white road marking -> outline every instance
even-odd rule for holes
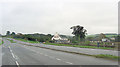
[[[96,49],[92,49],[90,50],[94,50]]]
[[[68,62],[65,63],[72,64],[74,63]]]
[[[62,59],[56,58],[57,60],[61,60]]]
[[[11,53],[14,59],[16,59],[14,54],[12,53]]]
[[[74,48],[72,47],[65,47],[68,48]]]
[[[20,67],[18,62],[16,60],[15,62],[18,67]]]
[[[15,60],[16,60],[15,55],[13,53],[9,45],[8,49],[9,48],[12,55]],[[16,61],[15,62],[18,67],[20,67],[18,62]]]
[[[11,46],[8,47],[11,53],[12,53],[12,51],[10,47]]]
[[[11,54],[12,52],[12,50],[10,49]]]

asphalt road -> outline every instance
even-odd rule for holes
[[[42,43],[38,43],[34,44],[35,43],[29,43],[20,41],[13,39],[11,40],[13,40],[17,42],[17,43],[21,43],[29,45],[34,45],[44,47],[55,49],[57,49],[67,51],[74,52],[87,54],[92,55],[106,54],[117,56],[118,56],[118,51],[114,50],[110,50],[98,49],[85,48],[71,47],[65,46],[61,46],[47,45]]]
[[[105,59],[92,57],[90,56],[80,55],[68,53],[57,51],[47,49],[30,46],[26,46],[18,43],[12,43],[9,41],[5,39],[3,39],[4,43],[2,47],[2,65],[18,65],[16,66],[23,65],[118,65],[118,61],[109,60]]]

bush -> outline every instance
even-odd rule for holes
[[[77,41],[72,41],[72,43],[76,43],[75,44],[79,42]]]
[[[86,45],[90,45],[90,41],[85,41],[84,44]]]
[[[27,34],[25,35],[17,35],[13,36],[13,38],[17,38],[24,39],[32,41],[36,41],[43,42],[50,41],[52,37],[51,35],[38,34]]]

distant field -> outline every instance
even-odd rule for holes
[[[106,37],[113,37],[118,35],[106,35]]]
[[[88,35],[85,37],[95,37],[99,35],[94,34],[96,35]],[[104,35],[107,37],[113,37],[118,35]]]
[[[83,48],[87,48],[100,49],[109,49],[113,50],[115,48],[105,47],[100,47],[92,46],[88,46],[76,45],[64,44],[51,43],[44,43],[47,45],[54,45],[59,46],[63,46],[76,47]]]
[[[85,37],[96,37],[96,35],[88,35]]]
[[[44,43],[47,45],[51,45],[62,46],[77,47],[82,48],[88,48],[101,49],[109,49],[113,50],[114,48],[105,47],[101,47],[89,46],[76,45],[65,44],[61,44],[53,43],[46,43],[48,42]],[[41,42],[31,41],[23,39],[15,39],[18,40],[25,42],[34,43],[39,43]]]

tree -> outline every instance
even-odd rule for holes
[[[115,38],[116,43],[117,42],[120,42],[120,35],[117,35]]]
[[[8,35],[6,36],[10,35],[10,31],[7,31],[6,35]]]
[[[83,41],[85,38],[87,30],[83,28],[85,27],[79,25],[75,26],[74,26],[69,29],[73,29],[73,30],[72,34],[76,36],[74,37],[79,41]]]
[[[105,36],[105,34],[101,33],[99,36],[99,40],[101,40],[108,37]]]
[[[15,35],[15,32],[12,32],[11,35]]]
[[[93,41],[94,37],[87,37],[86,40],[91,41]]]

